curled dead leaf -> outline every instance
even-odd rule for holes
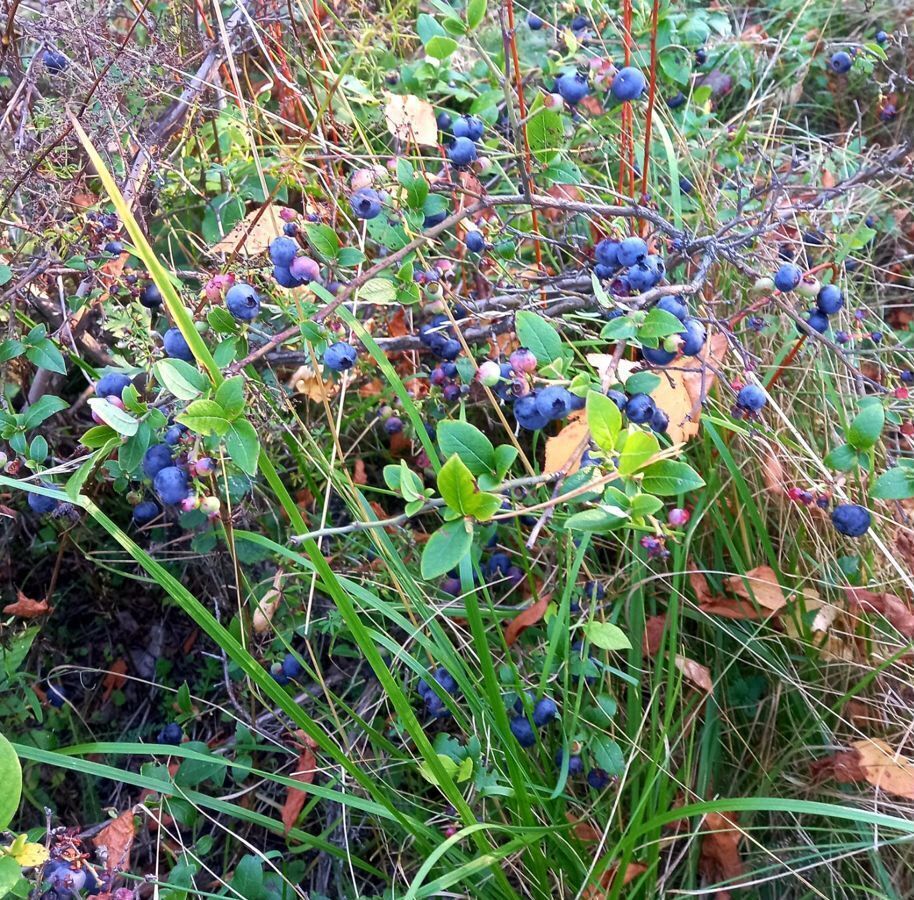
[[[128,869],[130,865],[130,854],[136,830],[134,813],[132,807],[118,816],[105,826],[93,839],[94,846],[100,850],[104,848],[105,867],[109,871],[114,871]]]
[[[914,801],[914,762],[896,753],[888,743],[879,739],[864,739],[851,744],[851,749],[839,752],[813,764],[812,771],[818,777],[830,777],[841,783],[854,783],[865,782],[893,796]]]
[[[48,614],[54,610],[48,606],[47,598],[39,601],[29,598],[20,590],[17,590],[17,600],[13,603],[6,606],[2,609],[4,614],[17,616],[21,618],[29,619]]]
[[[388,130],[401,141],[415,143],[426,146],[436,146],[438,142],[438,129],[434,109],[431,104],[411,94],[396,95],[386,92],[385,114]]]
[[[734,813],[725,814],[711,813],[704,819],[699,862],[699,868],[704,878],[711,882],[727,881],[741,877],[743,873],[743,865],[739,852],[739,844],[742,838],[742,833],[737,826],[738,816]],[[722,891],[717,893],[717,898],[729,897],[729,892]]]
[[[109,700],[114,690],[120,690],[126,683],[126,674],[128,670],[128,666],[125,658],[118,658],[111,666],[103,681],[104,691],[102,701],[103,703]]]
[[[255,256],[266,252],[271,241],[275,238],[283,234],[283,223],[279,216],[279,208],[271,203],[261,212],[260,208],[249,213],[240,221],[219,241],[211,247],[214,252],[228,254],[237,251],[242,256]]]
[[[856,609],[863,612],[877,613],[883,615],[887,621],[903,635],[908,638],[914,639],[914,613],[907,602],[896,595],[887,593],[876,593],[864,589],[852,588],[847,588],[846,593],[852,609]]]
[[[544,472],[546,474],[563,471],[569,475],[574,473],[579,469],[581,456],[589,435],[589,431],[585,412],[581,410],[570,415],[561,431],[546,440]]]
[[[505,629],[505,638],[507,646],[512,646],[522,632],[528,627],[537,623],[543,618],[552,595],[550,593],[542,596],[531,605],[520,612],[509,622]]]
[[[321,402],[325,397],[329,399],[337,392],[337,385],[330,379],[325,380],[309,365],[301,365],[287,381],[287,386],[297,394],[302,394],[312,401]]]
[[[761,606],[768,610],[775,612],[779,610],[786,604],[787,600],[778,582],[776,573],[771,567],[764,565],[755,568],[742,575],[734,575],[725,579],[725,583],[728,590],[739,597],[752,603],[753,599]]]
[[[304,806],[308,794],[304,786],[313,783],[318,762],[314,751],[315,743],[312,739],[303,736],[302,747],[298,762],[295,770],[290,777],[295,780],[302,783],[303,788],[288,787],[285,801],[282,808],[281,817],[287,834],[295,823]]]

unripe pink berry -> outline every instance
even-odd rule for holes
[[[199,507],[201,502],[199,496],[193,494],[181,500],[180,504],[182,511],[187,512],[193,511]]]
[[[318,279],[320,273],[320,269],[318,263],[312,259],[306,256],[298,256],[292,262],[289,268],[291,273],[294,277],[306,282],[310,282]]]
[[[559,94],[549,93],[544,99],[543,104],[544,108],[555,111],[560,111],[564,106],[564,100]]]
[[[297,217],[297,212],[289,208],[283,208],[279,214],[281,219],[285,222],[290,222],[294,221]]]
[[[488,387],[493,387],[498,383],[501,377],[501,372],[499,364],[492,360],[485,360],[479,367],[476,377],[482,384]]]
[[[215,469],[214,461],[209,457],[202,457],[194,463],[194,470],[196,475],[203,476],[212,473]]]
[[[201,511],[211,518],[218,516],[221,506],[221,502],[218,497],[212,496],[208,496],[203,498],[200,504]]]
[[[538,361],[535,355],[527,348],[520,348],[512,353],[509,358],[509,364],[516,373],[532,373],[536,370]]]
[[[804,297],[811,298],[816,297],[821,289],[821,284],[818,279],[813,276],[804,276],[795,290],[800,295]]]
[[[668,512],[668,521],[671,526],[676,527],[681,527],[686,525],[690,519],[690,514],[689,510],[682,508],[674,508]]]

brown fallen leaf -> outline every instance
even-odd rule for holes
[[[569,475],[574,473],[579,469],[581,453],[576,453],[588,436],[589,432],[585,412],[581,410],[570,415],[565,425],[558,434],[547,438],[545,450],[545,460],[543,472],[547,474],[564,471]]]
[[[660,384],[651,394],[657,406],[665,412],[669,418],[668,434],[674,444],[683,443],[698,433],[702,399],[709,393],[717,378],[708,366],[718,367],[724,358],[728,344],[726,336],[720,331],[710,337],[699,356],[684,359],[676,362],[677,371],[658,370],[661,380]]]
[[[666,615],[663,614],[650,617],[646,620],[642,641],[643,648],[646,655],[656,656],[662,645],[662,640],[666,622]]]
[[[126,684],[126,680],[125,676],[128,670],[128,666],[125,658],[118,658],[111,666],[103,681],[104,692],[102,700],[103,704],[109,700],[114,690],[119,690]]]
[[[526,628],[539,622],[544,615],[553,594],[549,593],[542,596],[531,605],[520,612],[508,623],[505,629],[505,637],[506,643],[510,648]]]
[[[676,667],[691,684],[706,692],[710,693],[713,689],[713,682],[709,668],[682,654],[676,654],[674,661]],[[666,614],[648,617],[645,626],[642,641],[643,650],[647,655],[656,656],[662,647],[662,642],[666,621]]]
[[[903,635],[908,638],[914,639],[914,613],[906,601],[896,595],[885,593],[875,593],[864,589],[852,588],[846,588],[846,594],[853,610],[855,608],[863,612],[873,612],[883,615],[889,623]]]
[[[401,337],[410,333],[410,328],[406,321],[406,307],[400,306],[390,318],[388,322],[388,334],[392,337]]]
[[[704,819],[699,862],[699,869],[704,878],[710,882],[728,881],[743,875],[743,865],[739,852],[739,844],[742,838],[742,833],[737,827],[738,816],[734,813],[728,814],[711,813]],[[730,892],[726,890],[716,892],[716,900],[725,900],[730,897]]]
[[[367,484],[368,480],[365,463],[361,457],[355,460],[353,476],[353,482],[359,485],[363,485]]]
[[[780,610],[786,604],[787,600],[777,580],[777,575],[771,567],[764,565],[755,568],[742,575],[731,576],[725,579],[725,584],[729,591],[752,603],[753,599],[761,606],[773,612]]]
[[[589,885],[580,896],[586,900],[605,900],[609,896],[608,892],[614,887],[619,877],[619,863],[613,863],[601,875],[599,885]],[[621,876],[621,883],[623,887],[647,871],[648,866],[636,860],[627,864],[625,869]]]
[[[109,871],[116,871],[128,869],[130,865],[130,853],[134,841],[136,828],[134,814],[132,808],[121,814],[105,826],[93,839],[94,846],[99,849],[104,848],[105,868]]]
[[[576,837],[581,841],[594,843],[599,841],[602,836],[602,832],[598,828],[586,821],[577,819],[569,810],[566,814],[566,819],[573,827],[573,831]]]
[[[47,598],[39,601],[27,597],[21,590],[17,590],[17,600],[13,603],[6,606],[2,609],[4,614],[17,616],[21,618],[29,619],[48,614],[54,610],[48,605]]]
[[[397,95],[386,92],[385,116],[388,129],[392,135],[405,142],[411,142],[421,145],[435,147],[438,142],[438,128],[434,109],[431,104],[411,94]]]
[[[283,234],[283,223],[279,216],[279,208],[271,203],[261,214],[259,208],[249,213],[240,221],[219,241],[211,247],[212,251],[226,254],[233,253],[239,246],[238,253],[243,256],[255,256],[266,252],[271,241],[275,238]]]
[[[301,365],[287,381],[287,386],[298,394],[302,394],[312,401],[321,402],[325,396],[329,399],[334,396],[338,388],[336,384],[330,379],[323,380],[321,376],[309,365]]]
[[[311,738],[306,738],[303,744],[300,756],[295,771],[290,777],[304,785],[312,784],[316,773],[317,761],[314,751],[316,744]],[[307,793],[304,787],[300,788],[288,787],[286,798],[281,811],[281,818],[287,833],[291,830],[303,808],[307,797]]]
[[[762,472],[766,490],[775,497],[781,498],[785,497],[785,488],[786,474],[775,449],[772,445],[766,445],[762,452]]]
[[[267,590],[259,601],[252,617],[252,622],[255,633],[261,634],[269,630],[273,618],[283,598],[282,583],[284,576],[284,570],[279,568],[274,575],[271,588]]]
[[[851,748],[815,762],[811,767],[814,776],[832,778],[841,783],[856,783],[865,782],[891,795],[909,800],[914,800],[914,762],[897,754],[888,743],[879,739],[865,739],[851,743]]]

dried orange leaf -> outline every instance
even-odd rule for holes
[[[581,410],[569,416],[567,423],[557,435],[548,438],[546,442],[544,472],[546,474],[563,471],[567,474],[572,474],[578,470],[582,452],[578,452],[589,433],[585,412]]]
[[[914,801],[914,763],[904,757],[897,754],[885,741],[876,739],[856,741],[851,745],[858,756],[858,765],[866,781],[875,787],[895,796]]]
[[[215,252],[228,254],[236,251],[243,256],[254,256],[264,253],[273,239],[283,234],[283,223],[279,216],[279,208],[271,204],[261,213],[259,208],[248,214],[230,230],[228,234],[210,248]]]
[[[114,690],[122,688],[126,682],[125,676],[128,670],[127,662],[124,658],[120,658],[114,662],[103,680],[104,693],[103,694],[103,702],[107,702],[110,698]]]
[[[543,618],[551,598],[551,593],[542,596],[530,606],[523,610],[509,622],[505,629],[505,639],[508,646],[512,646],[522,632],[528,627],[537,623]]]
[[[130,861],[130,853],[135,836],[135,820],[132,808],[122,813],[108,824],[94,837],[93,842],[96,848],[105,848],[106,868],[110,871],[129,869]]]
[[[743,873],[743,865],[739,852],[739,844],[743,834],[736,826],[738,819],[735,813],[727,814],[710,813],[706,818],[703,825],[704,834],[702,838],[699,862],[699,868],[703,876],[710,882],[726,881],[740,877]],[[716,897],[729,896],[728,892],[719,892]]]
[[[788,601],[778,583],[776,574],[771,567],[763,565],[751,570],[743,575],[730,576],[725,581],[728,590],[740,597],[752,603],[753,599],[761,606],[773,612],[780,610]]]
[[[29,598],[20,590],[17,593],[17,600],[13,603],[8,605],[3,608],[3,613],[28,619],[51,613],[53,609],[49,607],[46,598],[40,601]]]
[[[389,132],[402,141],[428,146],[436,146],[438,142],[438,129],[434,109],[431,104],[413,95],[395,95],[388,92],[386,96],[385,115]]]
[[[297,788],[289,787],[282,809],[281,816],[286,832],[293,827],[304,806],[307,795],[305,788]],[[304,785],[312,784],[315,776],[317,760],[312,746],[306,744],[302,749],[295,772],[290,777]]]

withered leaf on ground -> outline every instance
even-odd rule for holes
[[[2,613],[28,619],[48,614],[53,611],[48,604],[47,599],[35,600],[28,597],[20,590],[17,593],[17,598],[15,602],[4,607]]]
[[[711,883],[726,881],[738,878],[743,875],[743,865],[739,852],[739,844],[742,838],[742,833],[737,826],[738,816],[734,813],[725,814],[711,813],[704,819],[699,862],[699,868],[704,878]],[[730,896],[729,891],[721,890],[715,895],[718,900],[724,900]]]
[[[106,867],[109,871],[124,870],[130,868],[130,854],[136,831],[134,812],[132,808],[121,814],[110,822],[94,837],[93,842],[96,848],[105,848]]]
[[[569,416],[567,422],[559,433],[546,439],[544,474],[556,473],[563,470],[569,475],[575,473],[579,469],[581,453],[571,462],[576,452],[588,435],[588,426],[584,411],[578,411]]]
[[[864,739],[851,744],[850,749],[816,761],[811,768],[815,778],[832,778],[841,783],[856,783],[865,782],[893,796],[914,801],[914,763],[896,753],[888,743],[880,739]]]
[[[302,748],[296,768],[290,777],[302,783],[303,787],[299,788],[288,787],[285,801],[282,808],[281,816],[286,832],[293,827],[304,806],[307,796],[305,786],[313,782],[317,767],[317,759],[314,751],[316,744],[313,739],[300,732],[298,734],[302,742]]]
[[[526,628],[537,623],[543,618],[552,595],[548,594],[542,596],[531,605],[520,612],[509,622],[505,629],[505,639],[508,646],[512,645]]]

